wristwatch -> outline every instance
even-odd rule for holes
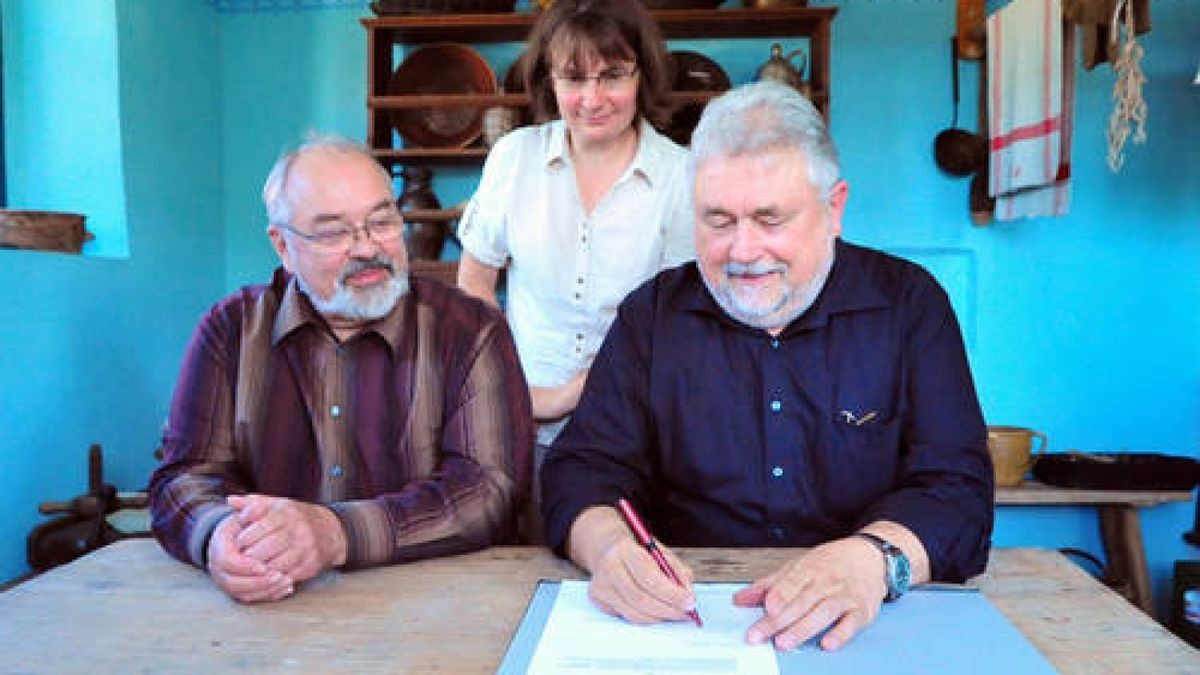
[[[859,531],[854,534],[865,539],[875,545],[882,553],[885,559],[886,565],[885,581],[887,589],[885,601],[890,602],[895,600],[908,591],[911,580],[911,569],[909,560],[900,548],[872,533]]]

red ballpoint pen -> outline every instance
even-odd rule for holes
[[[648,530],[635,510],[628,500],[621,498],[617,503],[618,508],[639,544],[646,548],[655,561],[662,572],[676,584],[683,587],[683,582],[671,566],[657,545],[655,540]],[[693,609],[688,611],[688,615],[698,627],[702,627],[703,623],[697,611]]]

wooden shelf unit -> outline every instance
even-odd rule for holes
[[[368,35],[367,85],[368,143],[380,161],[394,170],[397,165],[480,166],[487,155],[488,149],[479,144],[464,148],[396,147],[389,111],[416,108],[457,108],[473,106],[483,109],[498,105],[521,107],[530,104],[526,94],[464,95],[391,95],[387,89],[390,77],[398,65],[395,46],[453,42],[469,44],[522,42],[538,17],[534,12],[483,14],[388,15],[361,19]],[[804,38],[808,40],[808,64],[812,101],[828,118],[831,98],[830,65],[831,23],[838,10],[830,7],[812,8],[794,8],[697,10],[661,10],[652,12],[666,39],[699,38]],[[677,103],[704,103],[716,94],[711,92],[672,92]]]

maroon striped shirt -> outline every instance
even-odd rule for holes
[[[517,516],[530,491],[533,424],[527,388],[507,324],[499,312],[440,283],[416,277],[393,311],[341,344],[282,268],[268,285],[246,287],[214,306],[199,324],[185,355],[164,438],[164,461],[150,479],[150,505],[154,533],[166,550],[181,560],[203,567],[206,542],[217,523],[231,511],[224,502],[225,495],[255,492],[328,505],[340,519],[348,536],[348,568],[465,552],[513,539]]]

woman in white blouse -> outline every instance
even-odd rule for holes
[[[669,115],[670,72],[660,31],[640,0],[555,0],[533,28],[524,59],[526,86],[541,124],[511,131],[493,146],[483,170],[480,186],[465,210],[458,232],[463,246],[457,281],[462,289],[496,306],[496,285],[500,269],[507,268],[506,296],[507,314],[531,391],[534,415],[539,424],[537,466],[545,449],[561,429],[578,402],[589,367],[624,296],[660,270],[693,259],[691,198],[685,150],[656,131],[650,122],[664,123]]]

